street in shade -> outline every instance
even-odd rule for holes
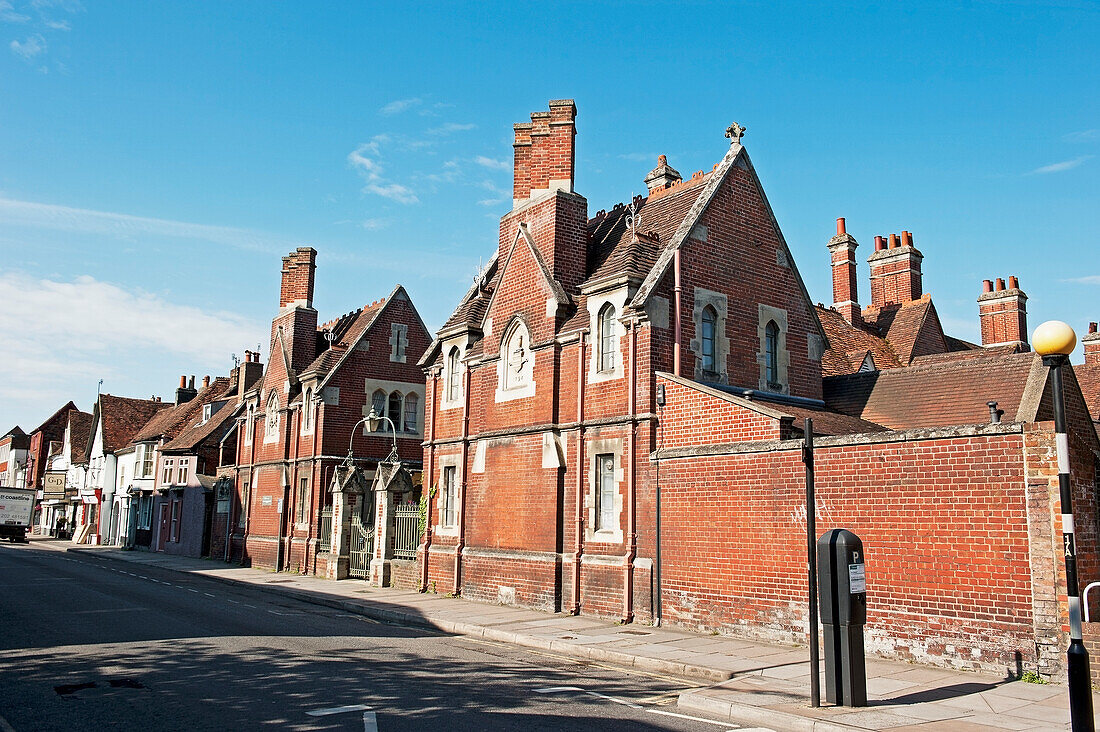
[[[676,710],[674,701],[691,682],[532,652],[516,647],[377,622],[244,586],[229,586],[195,575],[97,557],[92,553],[62,551],[67,542],[39,541],[0,549],[0,569],[6,590],[0,597],[0,731],[141,729],[452,730],[516,729],[535,730],[738,730],[738,725]]]

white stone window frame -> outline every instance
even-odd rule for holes
[[[503,331],[497,365],[497,386],[495,397],[497,403],[532,397],[536,394],[536,382],[534,376],[534,366],[537,354],[531,343],[530,329],[521,317],[516,316]],[[527,358],[522,367],[513,378],[509,378],[512,362],[512,353],[517,345],[512,341],[519,336],[524,337]]]
[[[591,384],[622,379],[625,373],[622,346],[625,329],[621,319],[630,294],[626,286],[597,294],[589,294],[585,300],[590,319],[590,353],[588,358],[586,383]],[[600,314],[604,307],[609,304],[616,309],[612,322],[614,326],[613,341],[616,356],[613,368],[600,371],[602,350],[600,326]]]
[[[302,392],[300,428],[300,434],[305,435],[313,434],[315,430],[316,414],[316,407],[313,403],[316,399],[316,393],[314,385],[310,384],[305,387]]]
[[[726,294],[708,290],[700,287],[694,287],[694,306],[692,316],[694,327],[694,336],[687,345],[695,356],[694,379],[703,382],[727,383],[728,358],[731,350],[729,340],[726,334],[726,327],[729,315],[729,299]],[[702,367],[702,323],[703,313],[707,306],[712,307],[717,317],[715,325],[715,371],[704,371]]]
[[[269,394],[266,404],[263,442],[266,444],[274,443],[279,441],[279,432],[281,424],[280,412],[281,408],[277,391],[272,389]]]
[[[622,544],[624,540],[622,525],[624,484],[625,474],[623,464],[624,438],[608,438],[585,441],[583,448],[587,454],[586,466],[588,473],[585,506],[587,518],[585,530],[586,541],[609,544]],[[600,528],[599,503],[600,479],[598,457],[611,454],[614,460],[614,474],[616,489],[613,511],[617,528],[610,530]]]
[[[758,304],[758,334],[759,350],[757,354],[757,360],[760,370],[758,390],[768,392],[786,394],[790,393],[789,371],[790,363],[790,354],[787,343],[788,325],[788,316],[786,310],[762,304]],[[770,386],[767,376],[768,369],[766,343],[767,339],[766,332],[767,324],[774,321],[778,327],[777,350],[777,363],[779,390],[775,389]]]
[[[425,398],[425,385],[420,382],[414,383],[364,378],[364,393],[366,397],[362,411],[364,417],[368,415],[373,406],[373,397],[376,391],[382,391],[385,395],[385,411],[380,416],[386,416],[393,420],[397,430],[397,438],[423,438]],[[407,397],[413,393],[417,398],[418,404],[416,429],[412,431],[405,430],[405,408]],[[389,399],[391,394],[396,391],[401,395],[401,412],[396,419],[389,412]],[[378,433],[370,433],[365,422],[362,427],[362,435],[383,433],[389,436],[389,424],[381,420]]]
[[[298,476],[298,485],[295,494],[295,528],[300,530],[309,528],[310,511],[312,482],[307,474],[306,476]]]
[[[443,355],[442,383],[443,387],[439,401],[439,407],[441,411],[461,408],[464,406],[465,372],[467,367],[463,361],[468,343],[468,338],[465,335],[445,340],[441,348]],[[457,381],[457,394],[452,398],[451,389],[452,369],[451,354],[457,347],[457,357],[455,361],[458,371],[452,375]]]
[[[437,464],[439,477],[435,499],[436,507],[436,524],[433,531],[437,536],[457,537],[462,517],[461,512],[462,468],[460,455],[440,455]],[[444,479],[446,468],[454,468],[454,476],[455,523],[451,525],[444,525]]]

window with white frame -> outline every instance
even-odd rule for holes
[[[707,373],[714,373],[716,369],[716,338],[717,314],[714,308],[708,304],[703,310],[701,320],[702,329],[700,335],[702,370]]]
[[[186,485],[188,481],[189,473],[189,459],[181,458],[178,463],[177,480],[177,484]]]
[[[307,388],[304,393],[302,404],[302,426],[304,431],[308,431],[312,429],[313,411],[313,392],[311,388]]]
[[[455,466],[445,466],[443,470],[441,495],[440,499],[441,525],[445,527],[457,526],[457,497],[456,474],[457,470]]]
[[[154,445],[146,443],[138,444],[136,459],[136,478],[149,478],[154,476],[154,466],[155,450]]]
[[[202,416],[202,423],[204,424],[209,421],[212,415],[212,404],[207,404],[203,405]]]
[[[182,496],[178,500],[174,493],[171,502],[171,521],[170,540],[173,542],[180,542],[180,517],[182,506]]]
[[[174,459],[170,458],[164,458],[162,464],[162,470],[161,483],[164,485],[168,485],[172,483],[174,463]]]
[[[386,416],[387,397],[386,392],[381,389],[377,389],[372,395],[371,403],[375,416]],[[375,431],[384,431],[387,427],[382,419],[379,421],[375,428]]]
[[[264,442],[270,442],[277,441],[280,422],[280,404],[278,394],[272,389],[268,400],[266,409],[265,432]]]
[[[598,489],[596,495],[596,502],[597,530],[604,531],[612,531],[620,527],[615,524],[618,517],[615,502],[617,491],[615,476],[614,458],[613,454],[596,455]]]
[[[460,400],[462,396],[461,373],[460,353],[459,348],[456,346],[449,351],[446,363],[445,374],[447,401],[452,402],[456,402]]]
[[[138,529],[147,530],[151,528],[153,500],[152,496],[142,496],[139,500]]]
[[[404,396],[404,412],[403,429],[407,432],[417,432],[418,428],[419,398],[417,394],[410,392]]]
[[[615,370],[616,356],[615,317],[616,313],[613,305],[607,302],[599,312],[598,327],[599,370],[606,372]]]
[[[252,442],[254,434],[255,413],[255,409],[253,405],[249,405],[246,414],[246,418],[244,436],[244,442],[249,445]]]

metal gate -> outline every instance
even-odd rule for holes
[[[369,573],[369,569],[374,550],[375,526],[364,526],[359,513],[354,511],[351,522],[349,562],[349,577],[366,579]]]

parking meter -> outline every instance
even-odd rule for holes
[[[833,529],[822,535],[817,541],[817,553],[820,616],[824,632],[826,700],[834,704],[852,706],[866,706],[866,679],[863,628],[866,622],[866,597],[865,556],[861,540],[853,533],[844,529]]]

